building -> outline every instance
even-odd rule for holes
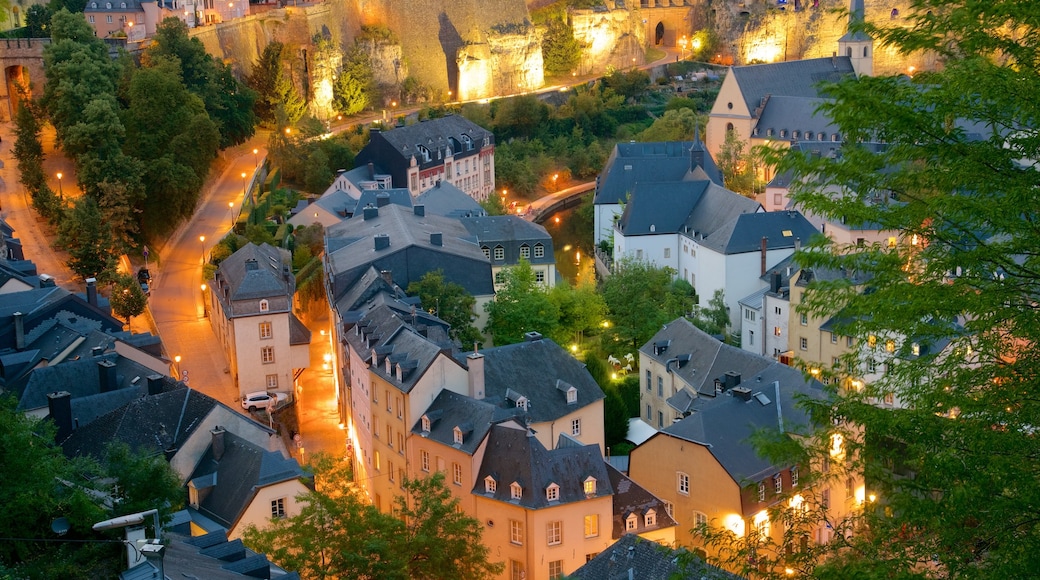
[[[220,263],[208,288],[208,309],[211,325],[224,350],[230,365],[230,372],[241,395],[259,390],[293,392],[298,371],[309,364],[310,331],[299,321],[293,312],[295,281],[288,263],[284,263],[281,252],[267,243],[260,246],[249,243]]]
[[[378,174],[391,175],[393,187],[406,188],[415,196],[443,180],[454,185],[476,200],[483,201],[495,190],[494,134],[458,115],[449,115],[445,117],[425,120],[416,124],[379,131],[374,129],[370,131],[370,142],[356,156],[358,166],[370,164],[379,169]]]
[[[772,266],[760,279],[764,286],[739,301],[741,323],[741,346],[744,350],[760,355],[769,356],[777,360],[788,351],[789,322],[791,317],[790,288],[791,277],[798,271],[793,255]]]
[[[566,576],[573,580],[671,580],[677,578],[697,578],[706,580],[729,579],[735,580],[737,577],[706,564],[699,558],[683,548],[666,547],[633,534],[626,534],[578,569]]]
[[[178,524],[186,518],[184,510],[175,515],[175,522],[164,529],[164,547],[160,554],[164,575],[173,578],[204,578],[208,580],[243,580],[249,578],[277,578],[281,580],[300,580],[297,572],[286,573],[269,561],[263,554],[259,554],[245,547],[240,540],[229,541],[226,532],[219,531],[193,536],[187,526]],[[146,556],[140,563],[120,574],[119,580],[155,580],[159,572],[157,565],[148,560]],[[177,531],[171,532],[171,527]]]
[[[522,260],[528,262],[533,270],[536,282],[548,290],[555,285],[557,276],[552,238],[544,227],[514,215],[478,216],[461,218],[462,224],[476,240],[482,252],[491,262],[496,291],[500,289],[505,269],[519,264]]]

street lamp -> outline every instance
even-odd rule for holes
[[[243,199],[245,198],[246,194],[246,181],[247,173],[242,171],[241,176],[243,183]]]
[[[681,52],[681,60],[685,60],[685,51],[687,46],[687,42],[688,42],[686,37],[685,35],[681,38],[680,42]]]
[[[204,282],[201,286],[203,309],[204,318],[208,316],[207,303],[206,294],[207,286]]]
[[[56,175],[57,178],[59,183],[59,196],[63,203],[64,201],[62,187],[62,181],[63,175],[60,171]]]
[[[556,190],[557,192],[557,187],[558,173],[552,176],[553,189],[555,193]]]
[[[252,152],[253,152],[254,158],[254,168],[258,167],[258,149],[254,148]]]
[[[205,236],[200,234],[199,238],[201,246],[201,260],[204,264],[205,262]]]
[[[228,203],[229,207],[229,215],[230,227],[232,231],[234,228],[234,212],[233,208],[234,206],[234,202],[232,201]]]

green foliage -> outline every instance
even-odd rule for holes
[[[110,300],[111,306],[114,314],[125,319],[129,325],[131,317],[139,315],[143,313],[147,303],[147,299],[136,279],[127,274],[118,274],[115,279]]]
[[[544,287],[535,281],[535,273],[528,261],[522,259],[518,265],[501,269],[501,287],[496,293],[495,300],[486,304],[485,308],[489,315],[487,325],[484,330],[498,346],[521,342],[525,333],[533,331],[552,336],[557,329],[559,318],[559,309],[550,299]]]
[[[666,323],[689,312],[694,300],[687,288],[673,282],[672,277],[675,273],[669,268],[658,268],[647,262],[626,257],[617,263],[614,272],[604,280],[601,289],[602,296],[607,305],[612,326],[609,330],[618,343],[614,350],[626,352],[645,343]]]
[[[306,102],[293,85],[293,80],[285,71],[285,64],[292,56],[283,44],[276,41],[268,44],[253,67],[252,73],[247,77],[247,84],[257,95],[254,107],[257,118],[269,125],[293,125],[302,117],[306,110]]]
[[[563,19],[555,18],[549,20],[546,24],[547,28],[542,43],[543,62],[545,71],[548,75],[564,75],[576,70],[581,59],[585,46],[574,37],[572,29],[565,17]]]
[[[89,197],[75,199],[75,203],[66,212],[58,227],[58,242],[67,250],[69,257],[67,264],[71,270],[83,279],[94,277],[104,278],[116,269],[116,255],[113,251],[114,241],[111,236],[111,231],[102,220],[102,215],[96,201]]]
[[[458,344],[465,348],[477,342],[483,342],[483,338],[472,322],[475,317],[475,299],[460,285],[445,279],[442,270],[426,272],[420,279],[409,284],[407,291],[408,295],[419,296],[422,307],[451,325],[450,336]]]
[[[301,514],[285,518],[273,519],[263,530],[249,525],[243,536],[244,543],[265,554],[284,568],[298,571],[302,577],[310,579],[355,578],[362,580],[386,579],[390,580],[454,578],[476,580],[501,573],[502,564],[490,562],[490,551],[481,541],[482,524],[461,511],[439,472],[427,479],[403,481],[404,496],[395,497],[395,511],[401,518],[381,513],[354,489],[348,464],[319,456],[315,464],[315,490],[298,497],[302,504]]]
[[[707,333],[713,335],[726,335],[730,325],[730,313],[725,301],[724,290],[717,289],[706,306],[697,306],[692,310],[693,315],[688,317],[692,324]],[[681,279],[676,282],[685,282]]]
[[[344,65],[333,85],[333,105],[337,111],[345,115],[353,115],[360,112],[370,105],[373,88],[374,78],[368,53],[356,45],[345,57]]]
[[[597,293],[595,285],[591,283],[583,284],[575,287],[565,283],[554,285],[547,296],[559,314],[555,329],[547,334],[559,344],[565,345],[573,341],[578,340],[587,333],[593,334],[599,330],[603,321],[606,317],[607,307],[602,297]]]
[[[604,429],[606,447],[612,447],[625,442],[627,436],[629,416],[624,401],[616,388],[612,387],[604,388],[605,397],[604,404]]]
[[[744,152],[744,144],[734,130],[729,130],[726,135],[725,139],[716,158],[717,167],[722,172],[726,187],[731,190],[753,198],[758,188],[756,172],[757,165],[756,160],[756,154]]]
[[[26,9],[25,14],[25,24],[26,32],[30,38],[50,38],[50,29],[51,11],[47,6],[40,4],[33,4]]]
[[[496,139],[507,139],[515,137],[531,137],[549,118],[551,109],[535,95],[524,95],[493,101],[491,111]]]
[[[113,501],[112,514],[135,513],[152,509],[159,509],[161,522],[169,522],[174,512],[182,509],[184,502],[184,491],[178,475],[162,455],[144,454],[134,451],[124,443],[113,442],[107,446],[102,464],[102,479],[111,484],[107,491]]]
[[[601,81],[605,87],[624,97],[626,99],[636,99],[643,95],[650,85],[650,78],[647,72],[639,69],[624,71],[616,70],[604,77]]]
[[[695,129],[700,128],[702,136],[704,132],[704,128],[707,119],[697,115],[692,109],[683,108],[666,110],[663,116],[655,120],[651,127],[639,134],[638,140],[644,142],[675,141],[691,141],[695,134]]]

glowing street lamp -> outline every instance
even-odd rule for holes
[[[199,238],[201,247],[201,259],[204,264],[205,261],[205,236],[200,234]]]
[[[233,231],[234,227],[234,202],[232,201],[228,203],[229,207],[229,212],[230,226]]]
[[[254,148],[252,152],[253,152],[254,158],[254,168],[258,167],[258,149]]]
[[[59,196],[63,203],[63,201],[64,201],[62,189],[62,181],[63,175],[60,171],[56,175],[57,178],[59,183]]]
[[[687,45],[688,41],[685,35],[680,39],[679,45],[680,43],[681,51],[681,60],[685,60],[685,52]]]

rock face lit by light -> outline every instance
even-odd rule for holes
[[[775,39],[771,38],[762,38],[755,41],[748,49],[746,59],[747,63],[769,63],[776,62],[782,53],[782,49]]]
[[[461,101],[521,93],[539,88],[544,85],[544,68],[541,49],[542,32],[533,26],[515,32],[501,33],[493,32],[488,34],[485,42],[466,45],[459,50],[457,61],[459,76],[458,96]]]

